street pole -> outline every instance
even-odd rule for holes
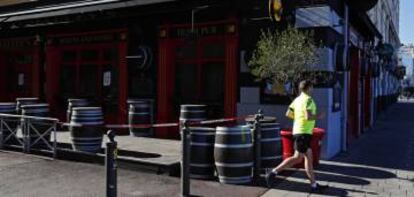
[[[180,123],[180,127],[182,142],[182,149],[181,170],[181,196],[186,197],[190,196],[190,145],[190,134],[186,119]]]
[[[348,98],[347,96],[349,92],[348,93],[349,73],[346,69],[344,72],[343,82],[344,81],[342,98],[342,116],[341,120],[342,140],[342,151],[347,151],[347,131],[348,125],[347,126],[348,117],[347,119],[348,113]],[[348,63],[349,39],[349,8],[345,1],[344,5],[345,7],[345,16],[344,14],[345,21],[343,30],[345,31],[343,33],[344,37],[344,45],[343,64],[346,68]]]
[[[116,162],[117,154],[117,142],[114,140],[115,134],[112,130],[109,130],[107,134],[109,140],[106,144],[106,158],[105,162],[106,172],[106,197],[116,197],[117,195],[117,166]]]
[[[261,109],[260,108],[258,112],[255,116],[255,118],[253,126],[254,148],[254,164],[253,179],[255,184],[259,184],[260,177],[261,171],[261,127],[260,122],[263,118],[264,117]]]

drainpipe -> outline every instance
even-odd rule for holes
[[[349,71],[344,70],[344,82],[343,97],[342,101],[343,103],[342,108],[343,106],[341,122],[342,140],[342,151],[347,151],[347,130],[348,124],[347,126],[348,106],[348,97],[347,97],[349,93],[348,91],[349,87]],[[344,19],[345,21],[343,30],[344,40],[344,63],[343,63],[345,66],[348,65],[349,38],[349,8],[345,1],[344,4],[345,10]]]

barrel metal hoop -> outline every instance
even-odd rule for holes
[[[228,144],[219,144],[215,143],[214,146],[218,148],[249,148],[253,147],[253,144],[238,144],[234,145]]]
[[[267,131],[280,130],[280,128],[265,128],[261,127],[261,131]]]
[[[189,113],[204,113],[207,111],[203,110],[180,110],[180,112]]]
[[[78,137],[80,138],[76,137],[71,137],[72,140],[78,141],[93,140],[101,140],[104,138],[102,137]]]
[[[140,112],[138,113],[130,112],[127,114],[132,115],[148,115],[151,113],[145,112]]]
[[[195,132],[191,131],[191,135],[196,135],[209,136],[213,136],[216,134],[213,132]]]
[[[268,142],[279,141],[282,139],[280,138],[263,138],[262,137],[261,142]]]
[[[211,147],[209,146],[213,147],[215,145],[212,143],[205,143],[191,142],[191,146],[206,146]]]
[[[239,184],[251,182],[252,177],[251,176],[237,177],[233,177],[219,176],[220,182],[228,183],[233,184]]]
[[[249,135],[252,133],[248,132],[226,132],[218,131],[217,130],[216,135],[240,135],[242,134],[247,135],[245,134]]]
[[[206,164],[194,163],[190,163],[190,166],[195,167],[214,167],[214,165],[212,164]]]
[[[247,167],[251,167],[253,166],[253,162],[243,163],[227,163],[215,162],[215,165],[219,167],[227,167],[238,168]]]

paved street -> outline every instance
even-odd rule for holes
[[[19,153],[10,153],[0,152],[0,196],[5,197],[98,197],[105,196],[105,171],[104,167],[96,164],[89,164],[45,159]],[[178,178],[171,177],[164,175],[157,175],[153,172],[123,170],[119,170],[118,178],[119,196],[125,197],[134,196],[179,196],[180,186],[180,182]],[[192,181],[192,194],[199,196],[231,196],[235,195],[240,196],[259,196],[264,193],[267,189],[256,187],[243,187],[227,185],[221,185],[216,182]]]
[[[402,102],[391,107],[386,113],[381,116],[373,130],[366,133],[353,143],[349,151],[345,154],[340,155],[331,161],[323,161],[321,165],[317,168],[317,177],[321,182],[330,186],[325,194],[335,196],[385,196],[408,197],[413,196],[414,190],[414,101]],[[294,197],[303,196],[321,196],[308,194],[308,184],[305,178],[304,172],[297,172],[292,176],[281,182],[273,189],[267,192],[264,196],[268,197],[273,196],[290,196]]]
[[[323,161],[317,169],[317,177],[321,182],[331,186],[324,195],[333,196],[393,196],[410,197],[414,192],[414,124],[412,120],[414,109],[414,101],[397,104],[390,108],[388,112],[382,116],[373,130],[366,133],[359,139],[351,144],[351,149],[345,154],[340,155],[331,161]],[[104,196],[104,167],[96,164],[91,164],[54,160],[18,153],[0,152],[0,196],[17,197],[80,196]],[[276,196],[324,196],[322,195],[309,195],[308,190],[308,184],[302,171],[295,172],[285,180],[282,180],[271,190],[261,187],[255,187],[224,185],[209,181],[192,181],[192,194],[200,196],[263,196],[267,197]],[[119,170],[119,196],[179,196],[179,178],[169,177],[165,175],[157,175],[152,172],[123,170]]]

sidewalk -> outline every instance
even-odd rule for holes
[[[296,172],[285,180],[281,181],[275,188],[270,190],[263,195],[265,197],[278,196],[290,196],[294,197],[307,196],[385,196],[406,197],[413,196],[414,192],[414,100],[411,101],[401,102],[393,106],[378,120],[374,129],[364,134],[351,145],[349,150],[346,154],[342,154],[338,156],[331,161],[322,161],[320,166],[316,170],[317,179],[323,184],[327,184],[331,187],[325,191],[324,195],[308,194],[309,186],[303,171]]]
[[[14,152],[8,152],[0,151],[0,197],[105,197],[105,170],[104,166],[93,164],[63,161],[26,154]],[[118,169],[118,197],[141,197],[145,196],[156,197],[180,196],[180,179],[176,177],[172,177],[165,175],[158,175],[152,172]],[[268,190],[266,188],[228,185],[223,185],[214,181],[205,181],[191,180],[191,194],[197,196],[228,197],[234,196],[243,197],[259,196]]]

